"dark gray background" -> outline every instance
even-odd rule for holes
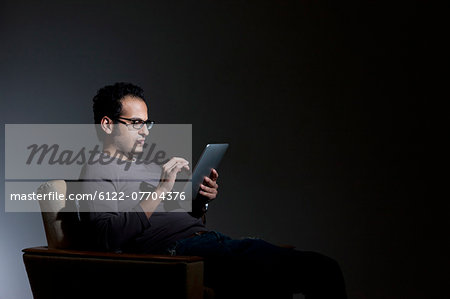
[[[311,1],[187,1],[183,2],[95,1],[3,1],[0,5],[0,80],[1,118],[3,123],[92,123],[91,98],[101,86],[119,81],[133,82],[143,87],[150,102],[150,117],[160,123],[193,123],[193,158],[197,159],[206,143],[229,142],[231,146],[220,168],[220,196],[210,207],[208,226],[235,237],[258,236],[278,244],[291,244],[300,249],[319,251],[338,260],[345,274],[350,298],[441,298],[445,279],[441,266],[443,249],[439,236],[443,230],[441,220],[433,215],[441,199],[427,197],[426,137],[429,131],[427,93],[423,85],[426,76],[420,71],[427,61],[423,51],[429,42],[422,22],[426,9],[413,2],[381,4],[376,2],[330,3]],[[41,217],[36,213],[4,213],[3,208],[0,214],[0,298],[31,298],[20,253],[21,248],[46,244]],[[4,133],[2,129],[0,148],[4,164]]]

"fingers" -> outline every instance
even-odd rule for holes
[[[165,185],[163,186],[170,191],[171,190],[176,179],[178,173],[183,169],[189,170],[189,162],[186,160],[182,158],[175,157],[171,159],[168,162],[162,166],[162,172],[161,176],[160,181],[164,183],[169,183]]]
[[[204,177],[204,182],[206,182],[206,184],[210,187],[217,189],[218,187],[218,186],[217,182],[208,177]]]
[[[173,173],[175,170],[175,173],[177,173],[181,171],[183,169],[189,170],[189,165],[183,162],[176,162],[171,168],[167,169],[168,174],[169,173]]]
[[[180,172],[183,168],[187,170],[189,170],[190,169],[188,165],[189,163],[188,161],[182,158],[175,157],[171,159],[167,162],[167,163],[163,165],[163,171],[167,173],[173,173],[174,170],[176,174],[177,173]]]
[[[207,186],[203,184],[200,185],[200,186],[203,191],[210,193],[215,193],[219,192],[217,190],[217,188],[212,188]]]
[[[201,190],[199,190],[199,193],[204,196],[211,200],[216,198],[218,193],[218,185],[216,181],[218,177],[218,172],[214,169],[212,169],[210,176],[211,177],[204,177],[204,181],[200,186]]]
[[[207,200],[212,200],[216,198],[217,195],[215,194],[205,192],[201,190],[200,189],[199,194],[200,194],[206,197],[207,198],[209,199]]]
[[[217,171],[213,168],[211,171],[210,178],[215,181],[217,180],[218,176],[219,176]]]
[[[182,158],[176,157],[172,157],[167,163],[162,166],[163,170],[168,171],[177,165],[177,164],[188,165],[189,163],[188,161]]]
[[[215,189],[210,188],[203,185],[200,185],[202,190],[199,190],[199,194],[200,194],[206,197],[210,200],[215,199],[217,195],[218,191]],[[203,190],[207,188],[207,189],[211,189],[214,191],[208,192]]]

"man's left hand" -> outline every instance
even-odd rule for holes
[[[218,183],[217,185],[218,172],[214,169],[213,168],[209,177],[206,177],[205,175],[203,183],[200,186],[199,194],[200,194],[206,197],[209,201],[215,199],[217,195],[218,191]]]

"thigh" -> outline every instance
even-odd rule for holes
[[[190,255],[201,256],[210,259],[230,259],[238,261],[242,261],[259,264],[273,265],[278,264],[291,254],[292,250],[273,245],[261,239],[254,238],[234,239],[215,231],[211,231],[195,237],[179,241],[176,245],[176,255]]]
[[[178,241],[175,245],[175,249],[176,255],[187,255],[200,256],[206,258],[211,258],[229,256],[230,254],[230,249],[225,245],[225,241],[230,239],[229,237],[218,232],[213,231],[209,231],[198,236]]]
[[[176,251],[178,255],[195,255],[205,257],[205,279],[210,285],[214,287],[226,285],[229,287],[231,285],[242,287],[244,286],[253,288],[256,285],[272,283],[284,276],[281,272],[284,265],[284,262],[292,250],[273,245],[263,240],[250,238],[242,239],[232,239],[218,232],[209,232],[199,236],[181,241],[177,244]]]

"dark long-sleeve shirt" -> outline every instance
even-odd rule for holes
[[[91,165],[87,164],[83,167],[79,182],[73,182],[68,185],[68,193],[87,194],[95,195],[97,200],[83,200],[79,201],[80,218],[82,223],[85,246],[93,249],[111,251],[148,252],[163,252],[169,245],[177,240],[190,236],[197,232],[206,230],[201,219],[195,218],[180,208],[169,212],[165,212],[163,201],[148,220],[139,203],[143,191],[152,191],[158,184],[162,169],[157,164],[132,163],[128,170],[124,165],[112,162],[105,165],[96,163]],[[111,200],[114,196],[124,200]],[[103,200],[99,200],[100,196],[103,196]]]

